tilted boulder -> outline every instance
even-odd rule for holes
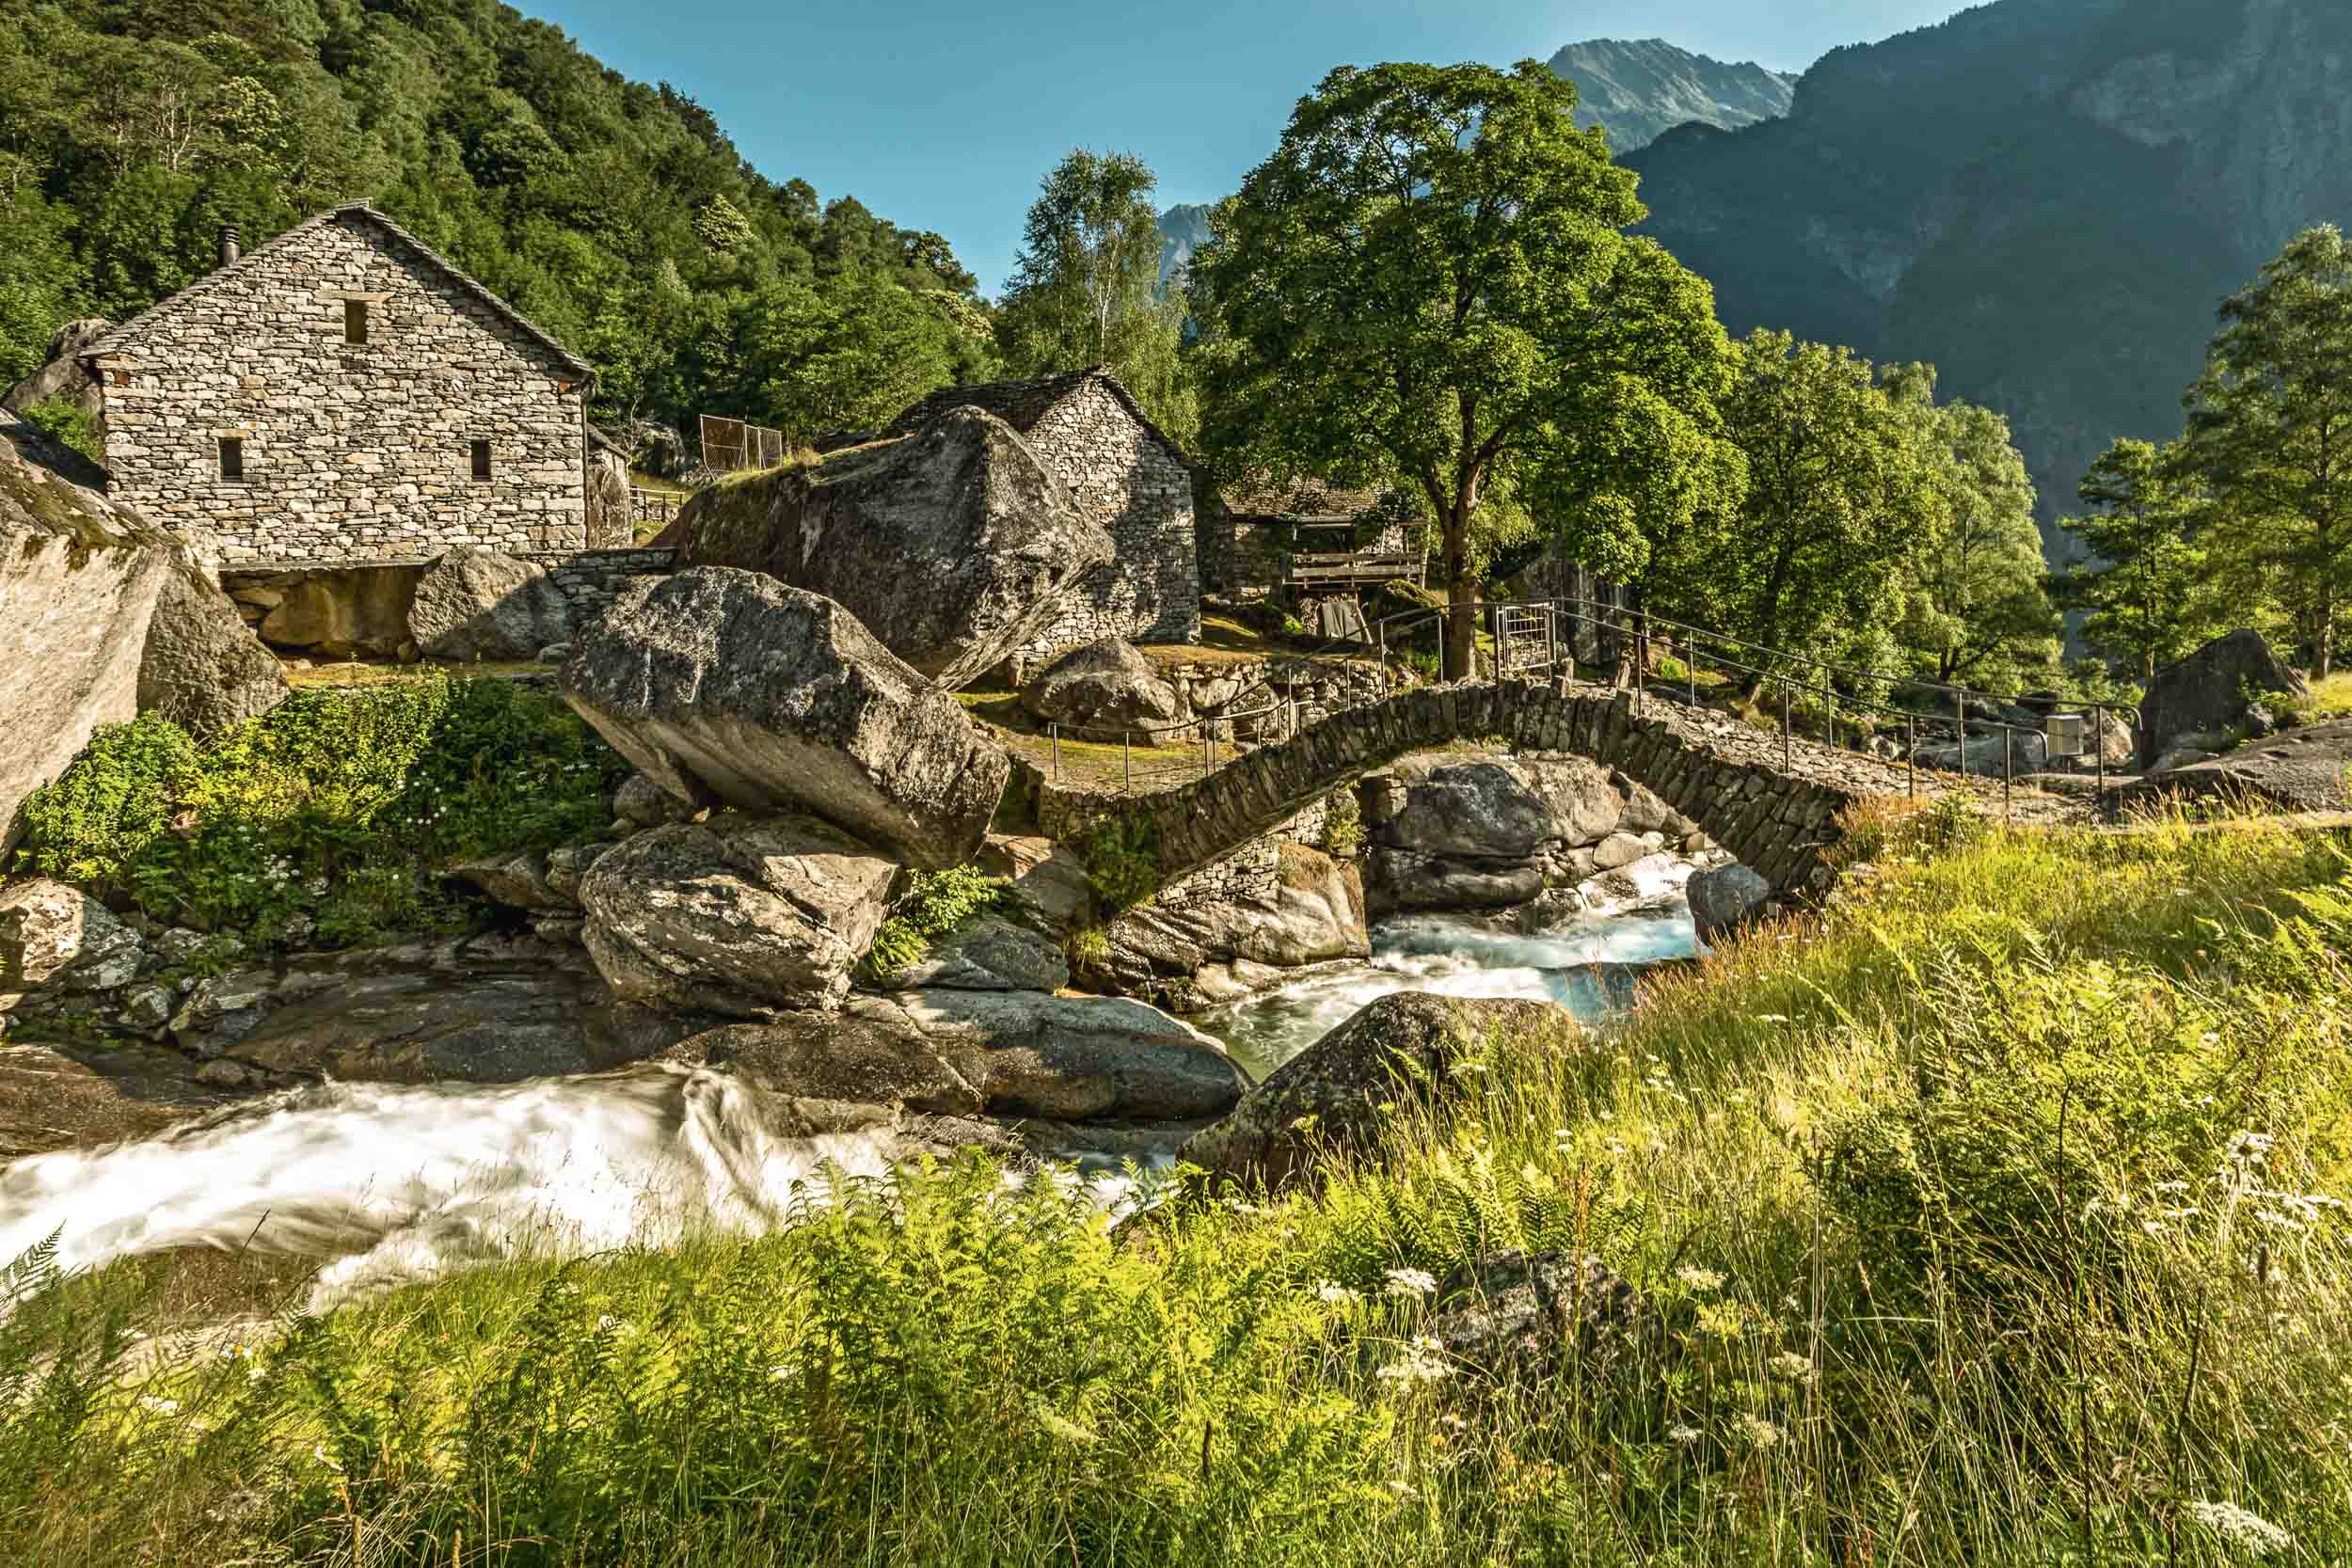
[[[103,906],[73,887],[47,879],[33,879],[0,891],[0,1012],[8,1011],[34,990],[98,991],[119,988],[135,979],[145,955],[140,936],[114,917]]]
[[[1428,1096],[1442,1101],[1453,1094],[1454,1065],[1465,1053],[1478,1048],[1489,1031],[1562,1033],[1578,1029],[1571,1013],[1547,1004],[1511,1000],[1463,1000],[1419,992],[1399,992],[1380,997],[1249,1090],[1232,1115],[1186,1141],[1180,1158],[1219,1176],[1278,1186],[1306,1173],[1319,1152],[1367,1154],[1377,1148],[1386,1104]]]
[[[104,318],[83,318],[67,323],[55,334],[49,345],[45,363],[0,396],[0,407],[23,415],[39,404],[60,398],[68,401],[96,427],[103,416],[103,391],[81,359],[89,347],[112,331],[112,325]]]
[[[758,1017],[791,1008],[821,1008],[838,1006],[886,912],[886,898],[898,867],[826,824],[801,817],[760,819],[727,816],[707,824],[680,823],[646,830],[600,857],[580,880],[579,900],[587,916],[581,938],[616,999],[640,1005]]]
[[[540,649],[571,641],[576,624],[570,601],[543,567],[486,548],[462,547],[444,553],[418,580],[405,616],[408,637],[429,657],[453,660],[528,661],[536,657]]]
[[[151,708],[200,735],[269,709],[287,695],[285,678],[177,537],[161,531],[95,489],[72,482],[59,470],[88,466],[22,426],[0,430],[0,850],[14,845],[23,799],[64,771],[101,724],[125,722]]]
[[[1764,914],[1772,897],[1771,883],[1747,866],[1735,863],[1695,872],[1685,886],[1698,940],[1708,943]]]
[[[959,703],[892,655],[852,614],[830,599],[741,569],[696,568],[625,595],[578,640],[561,678],[568,702],[666,794],[700,804],[728,804],[751,812],[804,811],[917,866],[942,868],[963,863],[978,849],[1009,777],[1010,758],[970,720]]]
[[[1596,1256],[1511,1249],[1484,1256],[1458,1267],[1438,1283],[1428,1332],[1450,1360],[1473,1368],[1492,1379],[1546,1385],[1564,1375],[1607,1374],[1649,1362],[1667,1347],[1660,1310]]]
[[[2217,639],[2156,673],[2140,705],[2138,760],[2145,768],[2195,735],[2226,732],[2240,722],[2250,703],[2270,692],[2302,694],[2310,689],[2302,677],[2280,661],[2261,634],[2248,627]]]
[[[949,689],[963,686],[1046,631],[1087,571],[1112,562],[1115,545],[1106,531],[1073,509],[1061,486],[1021,435],[1004,420],[977,408],[961,406],[898,441],[835,452],[820,463],[727,480],[698,492],[661,540],[680,546],[682,564],[744,568],[830,598],[845,607],[905,663]]]
[[[1153,744],[1177,736],[1168,728],[1181,711],[1174,686],[1161,678],[1150,661],[1125,641],[1112,637],[1065,653],[1030,682],[1022,693],[1022,706],[1036,719],[1085,730],[1084,738],[1115,739],[1131,733],[1137,743]]]

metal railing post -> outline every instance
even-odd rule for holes
[[[1049,725],[1052,747],[1053,769],[1054,780],[1057,784],[1061,780],[1061,761],[1058,722]]]
[[[1375,655],[1380,679],[1381,689],[1385,692],[1389,688],[1390,674],[1385,645],[1385,636],[1386,617],[1375,624]]]
[[[1958,769],[1964,777],[1969,771],[1966,754],[1966,695],[1963,689],[1957,692],[1958,716],[1956,733],[1958,752]]]
[[[2004,725],[2003,729],[2004,752],[2004,816],[2006,821],[2013,816],[2011,786],[2013,765],[2013,729]]]
[[[1823,687],[1826,728],[1829,745],[1834,749],[1837,746],[1836,717],[1834,689],[1832,686],[1830,670],[1825,666],[1823,670]]]
[[[1697,648],[1694,636],[1685,638],[1684,646],[1688,689],[1689,705],[1694,711],[1697,706],[1696,677]]]
[[[1905,756],[1908,798],[1915,802],[1917,796],[1917,787],[1915,759],[1916,742],[1916,718],[1913,715],[1906,715],[1906,731]]]
[[[2097,780],[2098,794],[2104,799],[2106,788],[2106,769],[2104,752],[2104,736],[2106,709],[2102,706],[2094,706],[2092,713],[2092,736]]]
[[[1132,763],[1131,751],[1132,730],[1122,730],[1122,774],[1126,792],[1132,794]]]
[[[1791,723],[1791,697],[1789,685],[1783,680],[1782,730],[1784,745],[1784,772],[1792,770],[1793,765]]]

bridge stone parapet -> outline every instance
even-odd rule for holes
[[[1883,768],[1852,752],[1760,732],[1731,718],[1654,700],[1639,704],[1632,694],[1597,687],[1505,682],[1423,688],[1337,712],[1184,786],[1132,802],[1128,809],[1148,815],[1157,832],[1161,872],[1172,880],[1277,828],[1331,791],[1407,753],[1464,738],[1502,737],[1515,751],[1570,752],[1611,767],[1647,787],[1767,880],[1780,895],[1808,899],[1824,895],[1836,876],[1833,857],[1845,807],[1888,788]]]

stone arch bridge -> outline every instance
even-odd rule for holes
[[[1504,736],[1516,751],[1572,752],[1612,767],[1650,789],[1788,897],[1818,899],[1836,879],[1832,852],[1842,834],[1840,813],[1859,800],[1902,790],[1902,768],[1845,750],[1769,734],[1724,716],[1651,698],[1637,707],[1634,695],[1603,688],[1506,681],[1424,688],[1336,712],[1178,789],[1142,798],[1132,806],[1156,828],[1160,874],[1171,881],[1266,833],[1334,790],[1409,752],[1465,738]]]

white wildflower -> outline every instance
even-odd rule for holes
[[[2240,1546],[2259,1556],[2291,1549],[2296,1542],[2289,1532],[2237,1505],[2223,1501],[2197,1501],[2187,1505],[2190,1515],[2232,1544]]]
[[[1407,1342],[1406,1354],[1399,1360],[1380,1369],[1376,1375],[1380,1380],[1404,1386],[1442,1381],[1451,1375],[1452,1369],[1440,1342],[1430,1336],[1418,1336]]]
[[[1699,1441],[1704,1434],[1699,1429],[1685,1424],[1678,1424],[1669,1429],[1667,1435],[1669,1440],[1677,1445],[1687,1447]]]
[[[1416,1269],[1405,1268],[1386,1270],[1386,1294],[1392,1296],[1417,1299],[1435,1293],[1438,1282],[1427,1272]]]
[[[2225,1152],[2225,1158],[2234,1163],[2250,1164],[2262,1163],[2265,1159],[2276,1142],[2272,1135],[2248,1131],[2241,1131],[2233,1134]]]
[[[1361,1292],[1329,1281],[1321,1281],[1315,1287],[1315,1293],[1319,1300],[1328,1305],[1351,1305],[1361,1300]]]
[[[1740,1434],[1749,1445],[1758,1449],[1766,1449],[1777,1446],[1785,1434],[1780,1427],[1751,1414],[1742,1414],[1736,1424]]]
[[[1689,1290],[1698,1292],[1711,1291],[1723,1286],[1724,1276],[1719,1272],[1687,1264],[1679,1267],[1676,1272],[1676,1278]]]
[[[151,1395],[141,1397],[138,1402],[142,1408],[153,1414],[164,1416],[175,1415],[180,1409],[180,1402],[173,1399]]]
[[[1782,1352],[1770,1358],[1766,1365],[1772,1374],[1801,1383],[1810,1383],[1815,1376],[1813,1365],[1807,1356],[1792,1352]]]

